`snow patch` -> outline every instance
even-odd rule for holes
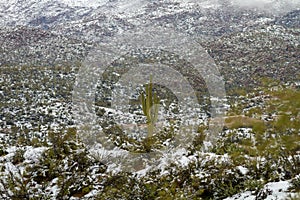
[[[237,169],[244,175],[246,175],[247,174],[249,170],[246,168],[242,166],[238,166]]]
[[[281,181],[279,182],[273,182],[266,184],[263,190],[268,190],[269,195],[264,199],[269,200],[283,200],[287,199],[288,195],[289,195],[288,190],[288,189],[290,186],[290,185],[289,181]],[[234,196],[226,198],[225,200],[241,200],[239,199],[248,200],[255,200],[256,198],[257,197],[250,192],[251,191],[247,191],[242,193],[234,195]]]
[[[63,3],[68,5],[72,7],[87,7],[96,8],[104,5],[108,3],[110,1],[108,0],[61,0]]]
[[[37,148],[29,147],[24,154],[25,162],[38,162],[43,152],[49,148],[45,147],[39,147]]]

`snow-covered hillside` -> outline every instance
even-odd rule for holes
[[[90,0],[82,0],[78,1],[72,0],[43,0],[39,1],[31,0],[26,1],[14,0],[4,0],[0,2],[0,20],[1,26],[9,26],[22,25],[39,26],[45,28],[50,26],[72,21],[81,20],[87,18],[96,13],[102,13],[118,15],[127,18],[149,11],[149,6],[156,9],[155,13],[156,17],[164,15],[168,15],[178,13],[178,11],[189,12],[197,10],[208,10],[212,11],[218,9],[230,8],[237,9],[243,9],[265,11],[268,13],[277,15],[286,13],[299,7],[300,3],[298,0],[290,1],[267,0],[263,1],[217,0],[203,0],[199,1],[191,0],[188,1],[182,0],[157,1],[137,0],[132,1],[128,0],[119,0],[115,1],[101,0],[94,1]],[[167,5],[168,8],[161,8],[161,5]],[[134,11],[139,13],[133,15]]]
[[[300,186],[300,117],[299,110],[300,54],[299,50],[300,32],[300,0],[73,0],[0,0],[0,199],[206,199],[293,200],[299,198]],[[147,80],[132,90],[133,94],[128,95],[120,81],[127,77],[130,84],[136,76],[132,70],[141,66],[142,73],[146,73],[150,65],[156,65],[160,81],[152,85]],[[198,64],[207,67],[200,72],[219,72],[205,76],[195,69]],[[188,83],[194,91],[182,90],[183,83]],[[171,38],[177,41],[166,49],[160,48],[170,44]],[[181,74],[186,82],[181,82],[174,74]],[[221,92],[210,96],[211,87]],[[153,90],[156,103],[149,100]],[[103,60],[110,61],[107,66],[101,65]],[[220,107],[214,108],[214,102],[220,103]],[[120,57],[110,60],[117,52]],[[199,57],[193,58],[194,52],[199,53]],[[201,62],[206,55],[209,61]],[[212,85],[206,82],[211,77]],[[171,89],[181,89],[179,93]],[[196,103],[190,99],[192,94]],[[180,98],[180,94],[189,98]]]

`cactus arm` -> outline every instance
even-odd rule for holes
[[[149,85],[146,85],[146,103],[147,113],[147,117],[149,120],[147,121],[150,121],[150,117],[149,113],[150,114],[149,112],[152,105],[151,106],[152,102],[152,93],[151,80]]]
[[[150,83],[145,86],[145,92],[142,92],[140,96],[140,100],[142,107],[143,113],[146,117],[147,118],[148,134],[150,136],[152,136],[154,129],[154,125],[158,118],[158,113],[160,100],[154,91],[154,95],[152,91],[153,89],[152,76],[150,76]]]
[[[144,115],[147,116],[147,112],[146,101],[144,93],[141,93],[141,103]]]

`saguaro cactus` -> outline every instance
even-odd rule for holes
[[[145,92],[142,92],[140,96],[141,106],[142,104],[143,113],[147,118],[148,137],[150,137],[153,135],[154,129],[155,124],[158,118],[158,114],[159,106],[160,101],[156,93],[152,91],[153,89],[152,76],[150,76],[150,83],[146,85],[145,86]]]

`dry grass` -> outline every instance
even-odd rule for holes
[[[259,119],[249,117],[241,115],[237,115],[235,116],[229,116],[225,118],[225,127],[230,129],[245,128],[262,129],[264,129],[265,125],[264,121]]]

